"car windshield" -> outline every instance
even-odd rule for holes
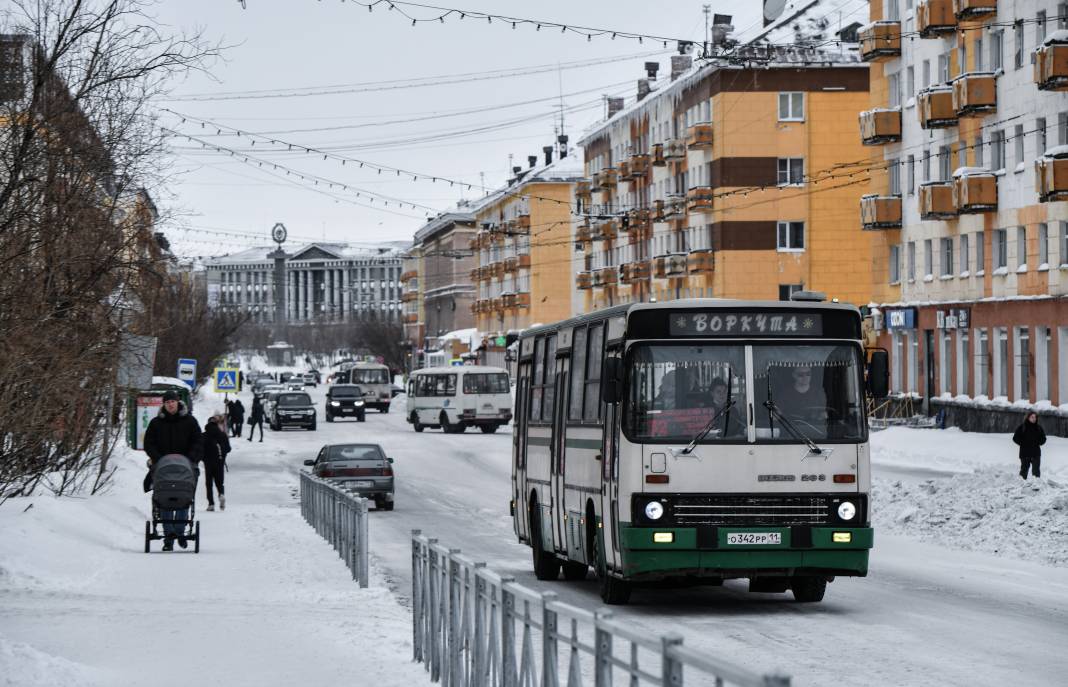
[[[346,461],[369,460],[382,461],[384,457],[379,447],[375,445],[337,445],[330,446],[324,458],[328,461]]]
[[[351,381],[366,384],[389,384],[389,379],[388,370],[383,368],[377,369],[361,369],[355,368],[351,370]]]
[[[466,373],[463,378],[463,392],[467,394],[500,394],[509,393],[509,382],[507,373]]]
[[[861,440],[864,436],[864,421],[859,354],[857,347],[845,345],[780,346],[776,345],[755,345],[753,349],[754,375],[754,390],[757,442],[795,442],[799,440],[790,429],[789,424],[806,438],[814,441],[829,440]]]
[[[357,386],[336,386],[331,389],[330,394],[331,396],[336,398],[345,397],[358,397],[362,395],[362,390]]]
[[[285,394],[279,394],[277,402],[279,406],[302,406],[311,405],[311,400],[307,393],[287,393]]]
[[[635,347],[630,355],[629,392],[624,415],[628,435],[635,441],[649,440],[689,442],[706,427],[716,414],[721,413],[704,438],[703,442],[744,441],[748,438],[745,416],[747,393],[745,381],[745,347],[738,345],[648,345]]]

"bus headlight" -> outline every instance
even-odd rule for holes
[[[658,520],[664,515],[664,507],[659,501],[650,501],[645,505],[644,512],[645,516],[650,520]]]
[[[856,515],[857,510],[855,505],[849,501],[844,501],[838,506],[837,513],[839,518],[844,521],[852,520]]]

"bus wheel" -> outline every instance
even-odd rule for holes
[[[413,411],[411,418],[411,422],[413,426],[414,431],[418,433],[423,431],[424,427],[419,421],[417,414]]]
[[[536,516],[537,508],[533,507],[530,515],[531,531],[531,540],[534,574],[538,580],[557,580],[560,570],[560,561],[553,555],[543,550],[541,544],[540,521]]]
[[[624,605],[628,603],[631,595],[631,585],[624,580],[614,577],[608,572],[602,551],[598,548],[596,569],[599,580],[599,592],[602,599],[607,605]]]
[[[826,579],[822,577],[806,576],[797,576],[792,579],[791,584],[791,588],[795,601],[809,603],[822,601],[825,594],[827,583]]]
[[[499,426],[495,424],[484,424],[480,426],[480,430],[485,434],[491,434],[496,432]]]
[[[562,565],[563,578],[568,581],[580,581],[586,578],[588,570],[588,566],[584,563],[573,561],[565,561]]]

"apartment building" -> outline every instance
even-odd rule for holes
[[[401,272],[399,280],[401,286],[402,320],[406,345],[410,349],[408,367],[412,369],[419,366],[420,352],[423,348],[426,334],[421,288],[421,250],[418,245],[414,245],[402,255]]]
[[[863,227],[875,235],[874,292],[882,311],[880,342],[891,355],[891,389],[930,401],[928,409],[947,408],[959,425],[1002,430],[1019,420],[1021,406],[1068,404],[1068,203],[1068,68],[1068,4],[1035,0],[872,0],[870,24],[861,31],[861,57],[871,63],[871,106],[860,117],[861,134],[873,161],[871,194],[862,200]]]
[[[555,322],[572,316],[575,278],[580,261],[575,258],[574,243],[578,220],[575,210],[575,185],[583,176],[582,162],[574,156],[566,156],[566,136],[560,136],[559,149],[565,156],[553,161],[554,147],[544,147],[545,161],[538,167],[536,157],[529,158],[529,168],[513,168],[514,176],[505,187],[483,199],[474,213],[478,232],[469,245],[478,254],[478,265],[469,272],[471,281],[478,284],[478,295],[473,307],[477,328],[491,340],[538,323]]]
[[[638,82],[638,100],[627,106],[609,100],[609,118],[586,133],[579,143],[584,149],[586,179],[577,190],[582,210],[589,218],[577,235],[584,248],[584,268],[577,278],[587,312],[618,303],[694,297],[786,300],[797,289],[819,290],[846,303],[866,304],[871,299],[871,237],[857,230],[860,197],[866,190],[841,163],[858,161],[871,152],[843,132],[856,130],[856,114],[868,101],[868,68],[849,47],[832,51],[753,46],[735,49],[730,56],[692,67],[689,55],[673,55],[670,78],[657,81],[658,63],[646,63],[647,77]]]

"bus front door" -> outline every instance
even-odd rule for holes
[[[528,520],[529,513],[527,495],[529,493],[526,478],[527,454],[527,438],[529,415],[529,390],[531,370],[530,361],[520,365],[517,379],[513,441],[513,483],[514,487],[513,500],[513,520],[518,538],[530,540],[530,524]]]
[[[556,360],[556,374],[554,382],[554,405],[552,415],[552,426],[550,463],[554,544],[556,551],[567,551],[566,528],[565,474],[564,465],[566,457],[565,447],[567,407],[567,385],[569,365],[569,359],[565,357]]]

